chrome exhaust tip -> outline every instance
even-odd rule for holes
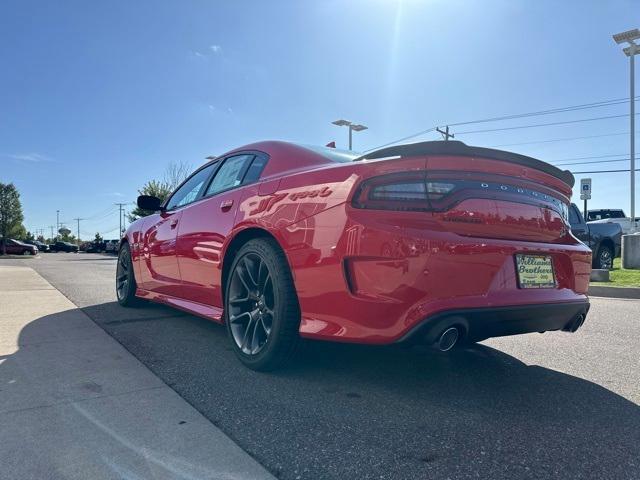
[[[455,346],[459,339],[460,335],[458,328],[454,327],[450,327],[445,330],[440,336],[436,342],[436,345],[439,350],[443,352],[446,352],[450,350]]]

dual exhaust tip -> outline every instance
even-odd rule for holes
[[[436,340],[434,344],[435,347],[442,352],[447,352],[456,346],[462,336],[462,330],[458,327],[452,326],[445,329]],[[586,314],[582,313],[575,316],[562,330],[569,332],[576,332],[583,324],[586,318]]]
[[[444,352],[450,351],[458,342],[460,338],[460,330],[456,327],[449,327],[442,332],[438,338],[435,343],[436,348],[441,351]]]

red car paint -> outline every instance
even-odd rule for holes
[[[591,251],[571,235],[566,218],[545,203],[552,198],[568,206],[572,187],[557,177],[533,167],[488,158],[442,155],[420,155],[397,158],[338,163],[312,149],[282,142],[262,142],[238,149],[216,159],[247,151],[263,152],[270,157],[258,181],[207,198],[203,198],[172,212],[157,213],[134,222],[127,231],[125,240],[130,244],[138,287],[137,296],[158,301],[222,323],[223,319],[223,271],[231,262],[233,240],[260,231],[275,238],[285,253],[291,268],[301,310],[300,335],[309,338],[380,344],[397,341],[427,317],[454,309],[549,304],[585,301],[591,267]],[[366,181],[387,174],[417,175],[428,171],[429,180],[455,180],[470,185],[453,194],[449,206],[431,211],[401,211],[358,208],[358,192],[366,188]],[[549,289],[518,289],[514,259],[516,252],[551,255],[558,287]],[[536,196],[536,204],[523,202],[523,196]]]

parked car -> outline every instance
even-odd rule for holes
[[[623,234],[627,234],[632,233],[632,225],[631,218],[626,216],[622,209],[599,209],[597,210],[589,210],[587,214],[589,223],[616,223],[620,225]],[[634,222],[635,230],[637,232],[640,228],[640,217],[636,217]]]
[[[38,248],[39,252],[49,252],[50,250],[49,245],[43,242],[37,240],[33,240],[31,241],[27,241],[23,242],[25,243],[36,246]]]
[[[584,218],[576,205],[572,204],[569,211],[569,220],[572,232],[577,238],[591,248],[593,255],[592,267],[598,269],[611,269],[613,266],[613,259],[620,256],[622,230],[620,224],[616,223],[585,222]]]
[[[102,241],[91,241],[87,247],[86,251],[89,253],[97,253],[104,252],[106,249],[106,242]]]
[[[52,252],[67,252],[76,253],[79,251],[79,247],[75,244],[68,242],[61,241],[57,241],[49,246]]]
[[[282,142],[263,142],[234,150],[200,167],[163,202],[152,196],[139,196],[138,207],[157,212],[130,225],[120,247],[116,275],[116,293],[119,304],[130,307],[143,298],[171,305],[226,325],[233,351],[246,366],[258,370],[274,369],[289,360],[301,337],[346,342],[381,344],[420,341],[446,351],[458,344],[478,341],[489,337],[556,330],[575,331],[583,324],[589,308],[587,292],[591,267],[591,250],[571,234],[568,218],[574,175],[537,159],[503,151],[469,146],[457,141],[438,141],[392,146],[362,155],[330,148],[308,147]]]
[[[12,239],[6,239],[6,253],[14,255],[38,255],[38,248],[35,246],[18,240]],[[0,247],[0,254],[2,253],[2,249]],[[2,241],[0,238],[0,242]]]
[[[117,254],[118,250],[119,242],[119,240],[115,240],[111,239],[113,240],[106,240],[105,242],[105,246],[104,251],[108,253],[112,253]]]

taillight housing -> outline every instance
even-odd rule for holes
[[[409,211],[428,211],[433,210],[432,202],[438,202],[455,190],[456,184],[451,181],[445,180],[428,179],[424,172],[401,172],[375,177],[364,181],[359,187],[353,199],[353,206],[357,208]]]

